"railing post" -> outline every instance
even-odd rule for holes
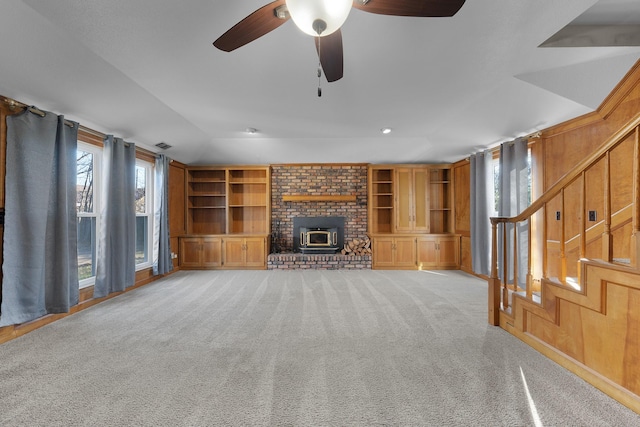
[[[580,236],[579,259],[576,266],[577,270],[578,279],[578,283],[582,283],[581,275],[580,260],[586,257],[586,240],[587,236],[586,231],[586,208],[587,210],[586,201],[586,171],[582,171],[581,177],[582,183],[581,182],[580,210]]]
[[[610,162],[610,151],[607,152],[604,158],[605,163],[604,172],[604,228],[602,238],[602,259],[607,262],[612,262],[612,248],[611,225],[611,186],[610,179],[611,181]]]
[[[491,221],[492,232],[491,253],[491,268],[490,277],[488,283],[488,324],[495,326],[499,326],[500,310],[500,280],[498,275],[497,244],[497,222],[492,218]]]
[[[547,203],[544,203],[543,208],[542,236],[542,248],[543,252],[542,261],[542,278],[549,278],[548,271],[548,244],[547,240],[548,234],[547,229],[548,225],[547,218]]]
[[[503,246],[502,267],[503,268],[502,275],[502,309],[505,310],[509,307],[508,280],[508,252],[507,247],[508,237],[507,222],[502,222],[503,231],[502,235],[503,239],[502,246]]]
[[[640,269],[640,265],[638,263],[640,255],[640,127],[636,127],[635,130],[634,153],[633,166],[633,199],[632,230],[631,246],[630,251],[631,263],[636,269]]]
[[[566,255],[565,251],[566,243],[566,237],[565,222],[566,218],[565,205],[565,189],[563,188],[560,193],[561,199],[561,227],[560,250],[560,275],[559,279],[561,283],[566,283],[566,275],[567,271],[566,264]]]
[[[532,240],[533,242],[532,233],[532,221],[533,215],[528,220],[528,234],[529,238],[528,239],[527,266],[526,285],[525,283],[526,289],[526,296],[528,300],[532,300],[532,288],[533,284],[532,283],[533,279],[532,274]]]
[[[517,225],[518,225],[515,221],[513,224],[513,269],[514,269],[513,276],[513,288],[514,292],[517,292],[518,288],[518,255],[519,257],[518,248],[517,230],[518,231]]]

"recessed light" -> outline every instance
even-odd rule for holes
[[[249,127],[245,129],[245,132],[250,134],[254,134],[258,132],[257,128]]]
[[[387,134],[391,133],[392,129],[388,127],[384,127],[386,128],[382,128],[381,131],[383,134]]]

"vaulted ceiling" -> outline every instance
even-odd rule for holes
[[[251,164],[329,162],[407,163],[456,161],[476,151],[595,110],[640,56],[637,30],[640,26],[640,3],[636,0],[547,0],[525,1],[501,0],[468,0],[453,18],[415,18],[384,16],[352,10],[342,29],[344,48],[344,78],[333,83],[321,82],[323,94],[318,98],[317,56],[313,40],[289,22],[253,42],[229,53],[216,49],[211,43],[238,21],[265,4],[269,0],[55,0],[5,0],[0,3],[0,94],[64,115],[100,132],[115,134],[152,150],[160,141],[171,145],[166,155],[189,164],[232,163]],[[607,32],[580,33],[575,25],[608,26]],[[547,40],[563,47],[538,47]],[[382,127],[392,127],[390,135],[379,132]]]

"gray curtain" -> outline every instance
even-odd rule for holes
[[[44,118],[25,109],[23,113],[7,117],[6,184],[3,275],[0,326],[23,323],[50,313],[68,312],[70,307],[78,303],[79,289],[77,267],[76,180],[77,122],[71,127],[65,124],[64,117],[46,112]]]
[[[491,227],[489,218],[494,214],[494,189],[492,159],[492,153],[488,150],[483,152],[477,153],[470,157],[470,208],[471,230],[472,269],[477,274],[490,275],[491,238]]]
[[[108,135],[104,140],[103,163],[103,202],[98,243],[98,249],[94,297],[99,298],[114,292],[123,291],[135,283],[135,235],[136,231],[135,194],[135,144],[127,143],[121,139]]]
[[[498,215],[502,217],[513,217],[522,212],[529,204],[528,194],[529,190],[528,165],[528,138],[519,138],[512,142],[502,144],[500,148],[500,170]],[[518,286],[525,287],[528,261],[528,221],[516,225],[517,246],[513,243],[514,224],[508,224],[506,229],[507,235],[507,247],[505,248],[503,242],[503,234],[506,230],[500,229],[498,244],[498,266],[500,277],[504,275],[503,255],[505,250],[507,251],[507,268],[508,274],[507,281],[513,283],[513,267],[514,247],[517,248],[518,264]]]
[[[156,159],[155,164],[155,184],[154,215],[154,254],[153,275],[165,274],[173,270],[173,264],[171,256],[170,237],[169,228],[168,189],[169,167],[170,159],[164,155],[160,154]]]

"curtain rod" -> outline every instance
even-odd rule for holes
[[[539,138],[543,135],[541,131],[537,131],[530,134],[519,137],[507,142],[500,143],[494,147],[486,149],[490,152],[494,154],[500,150],[500,145],[507,143],[508,145],[512,145],[514,144],[516,139],[520,138],[533,139]],[[470,157],[466,157],[465,159],[462,160],[470,161]]]
[[[40,110],[34,106],[30,106],[21,102],[17,101],[13,99],[2,96],[0,96],[0,101],[1,101],[8,105],[11,110],[18,108],[26,108],[30,112],[39,116],[43,117],[47,114],[44,111]],[[103,133],[87,127],[82,125],[78,123],[78,129],[85,132],[104,139],[107,135]],[[156,157],[159,154],[149,150],[136,146],[136,150],[138,150],[143,153]],[[74,122],[66,120],[64,120],[64,124],[72,128],[74,127]]]

